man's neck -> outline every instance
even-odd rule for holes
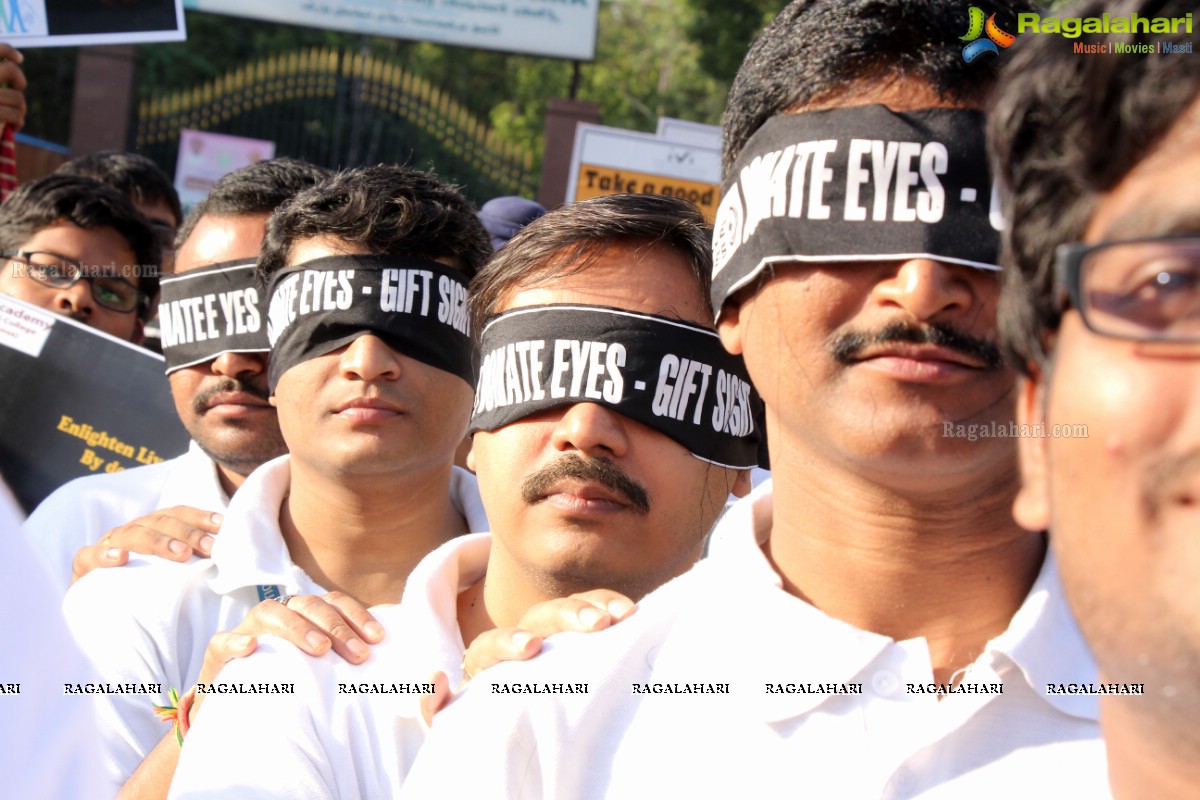
[[[249,472],[242,473],[220,463],[215,462],[218,480],[221,487],[226,496],[232,498],[236,492],[244,482]]]
[[[1101,725],[1106,745],[1110,783],[1114,800],[1138,800],[1151,797],[1157,800],[1182,800],[1196,797],[1196,788],[1200,783],[1200,767],[1195,758],[1197,743],[1194,730],[1172,731],[1170,726],[1138,712],[1138,705],[1145,704],[1145,697],[1103,697],[1101,701]]]
[[[841,621],[900,641],[921,637],[928,641],[936,681],[946,683],[978,657],[988,641],[1006,630],[1036,578],[1045,555],[1045,538],[1025,532],[1016,525],[1010,514],[1018,475],[998,475],[991,486],[982,481],[967,489],[963,484],[915,499],[829,465],[815,466],[809,459],[784,457],[773,459],[773,523],[764,552],[783,579],[784,589]]]
[[[458,601],[458,621],[463,640],[468,647],[478,635],[498,627],[515,627],[528,610],[538,603],[564,596],[570,592],[559,593],[548,587],[539,587],[536,581],[505,551],[497,538],[493,534],[492,547],[485,577],[474,585],[459,594]]]
[[[280,527],[292,560],[321,586],[347,594],[367,606],[400,601],[408,575],[424,556],[446,541],[467,531],[467,523],[450,500],[451,467],[418,475],[393,475],[355,479],[352,485],[309,470],[291,460],[291,486],[280,512]]]

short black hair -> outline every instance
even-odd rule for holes
[[[131,199],[135,203],[151,204],[160,203],[165,204],[174,216],[176,226],[182,223],[183,215],[180,200],[169,176],[151,159],[138,153],[110,150],[82,155],[65,162],[56,169],[56,173],[91,178],[114,188]]]
[[[39,179],[23,184],[0,205],[0,250],[13,250],[20,247],[37,233],[60,220],[65,220],[83,229],[112,228],[127,242],[137,261],[138,287],[144,298],[137,312],[142,319],[150,319],[153,299],[157,296],[162,251],[159,240],[145,218],[136,208],[128,197],[112,187],[90,178],[56,173],[52,173]]]
[[[273,213],[278,207],[302,191],[316,185],[333,174],[331,170],[294,158],[281,157],[256,162],[226,174],[215,182],[207,196],[190,211],[176,237],[176,248],[182,247],[201,218],[207,215],[218,216],[235,216]]]
[[[795,0],[785,7],[751,45],[733,82],[723,117],[723,172],[727,175],[748,140],[768,119],[801,106],[828,102],[860,86],[877,86],[902,77],[924,81],[949,101],[982,103],[994,82],[1000,59],[986,55],[967,64],[962,55],[970,5],[978,6],[987,14],[995,13],[998,25],[1008,32],[1016,32],[1016,12],[1037,10],[1033,2],[1009,2],[942,0]]]
[[[668,196],[641,194],[619,194],[598,197],[562,206],[538,218],[520,230],[484,267],[472,282],[469,303],[472,330],[478,335],[489,318],[497,314],[505,296],[511,291],[539,285],[549,280],[583,271],[611,245],[628,243],[667,246],[680,252],[691,266],[697,294],[703,308],[708,308],[712,266],[711,243],[712,229],[697,206],[689,201]]]
[[[489,237],[477,217],[472,203],[455,188],[430,173],[399,165],[381,164],[338,172],[321,183],[294,196],[270,218],[257,265],[260,281],[267,284],[272,274],[287,266],[293,244],[307,239],[326,236],[366,247],[371,253],[420,257],[429,259],[448,258],[455,262],[449,265],[472,277],[492,252]]]
[[[1056,35],[1023,36],[1004,68],[989,119],[989,139],[1008,223],[1003,235],[1001,260],[1005,269],[1000,315],[1000,337],[1012,361],[1028,375],[1046,364],[1048,335],[1059,329],[1063,310],[1055,290],[1054,263],[1056,246],[1081,240],[1100,196],[1111,190],[1158,145],[1184,113],[1200,96],[1200,59],[1190,56],[1148,56],[1078,55],[1072,43],[1094,41],[1140,44],[1191,41],[1186,33],[1144,33],[1092,35],[1070,40]],[[1085,18],[1101,16],[1181,17],[1197,8],[1193,0],[1126,0],[1118,5],[1094,0],[1071,8],[1070,16]]]

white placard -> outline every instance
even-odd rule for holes
[[[186,0],[185,7],[200,11],[261,19],[275,22],[397,38],[584,61],[594,60],[599,0]]]
[[[721,130],[719,126],[666,117],[660,117],[657,126],[656,135],[660,138],[681,144],[694,145],[721,150]]]
[[[585,123],[577,125],[566,197],[567,203],[602,195],[625,193],[662,194],[685,197],[700,206],[710,221],[714,218],[720,192],[720,148],[677,143],[646,133]]]
[[[55,323],[55,315],[41,311],[4,295],[0,295],[0,343],[13,349],[34,357],[39,356]]]

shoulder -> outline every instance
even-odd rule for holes
[[[205,581],[212,567],[209,561],[197,559],[182,564],[161,559],[134,555],[126,566],[94,570],[75,583],[67,593],[62,609],[78,638],[81,627],[108,630],[118,627],[126,629],[172,627],[179,618],[185,599]]]
[[[562,633],[547,639],[542,654],[530,661],[499,664],[476,677],[468,687],[465,695],[485,695],[503,702],[506,697],[520,697],[516,705],[547,703],[557,708],[585,709],[595,703],[606,704],[614,694],[628,694],[630,684],[644,678],[653,671],[653,654],[669,640],[674,632],[694,617],[702,618],[709,593],[705,591],[709,570],[699,565],[644,598],[633,615],[608,629],[594,633]]]
[[[130,505],[146,505],[146,512],[153,510],[174,465],[174,460],[114,473],[84,476],[70,481],[57,489],[42,501],[31,515],[26,525],[34,524],[48,515],[60,515],[64,512],[79,515],[82,506],[115,502]]]

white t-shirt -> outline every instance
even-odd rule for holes
[[[1106,771],[1095,697],[1049,693],[1048,684],[1095,683],[1096,669],[1067,608],[1051,557],[1009,626],[965,672],[958,692],[938,702],[926,640],[897,641],[844,624],[785,592],[755,539],[751,502],[771,502],[769,482],[729,512],[721,547],[705,561],[645,599],[636,614],[609,630],[584,636],[566,633],[548,641],[544,655],[528,663],[499,665],[471,683],[461,698],[440,714],[402,793],[405,798],[472,797],[549,798],[774,797],[854,798],[1105,797]],[[587,693],[564,693],[583,684]]]
[[[223,512],[230,501],[220,484],[215,463],[193,441],[184,455],[160,463],[115,473],[91,475],[75,479],[62,486],[42,501],[23,525],[22,530],[31,545],[52,575],[60,598],[70,586],[73,560],[79,548],[98,543],[108,531],[162,508],[184,505],[215,512]]]
[[[99,787],[100,765],[95,743],[96,727],[92,697],[85,695],[65,695],[64,684],[87,679],[92,672],[70,638],[59,609],[60,596],[52,587],[33,553],[18,532],[20,511],[7,486],[0,480],[0,603],[7,609],[0,627],[4,643],[0,654],[0,796],[44,800],[86,800],[112,797]]]
[[[419,711],[420,694],[429,692],[431,672],[445,671],[454,686],[460,681],[464,646],[457,620],[457,594],[482,579],[487,567],[491,538],[488,534],[473,534],[453,540],[427,556],[409,577],[401,604],[372,609],[388,634],[363,665],[352,665],[331,652],[314,658],[278,639],[264,637],[256,654],[230,663],[219,675],[218,683],[244,686],[284,681],[294,683],[295,694],[215,694],[208,698],[187,737],[169,797],[180,799],[242,797],[296,799],[372,800],[396,796],[427,733]]]
[[[279,511],[290,486],[289,455],[264,464],[247,478],[230,503],[210,558],[181,564],[153,558],[133,557],[123,570],[95,570],[73,585],[63,604],[70,630],[103,679],[114,684],[132,684],[137,692],[105,694],[100,701],[100,724],[105,735],[94,744],[103,750],[111,789],[115,793],[169,728],[155,716],[153,705],[166,705],[171,687],[183,694],[198,678],[208,640],[218,631],[233,629],[265,597],[288,594],[321,594],[326,591],[292,562],[279,528]],[[451,499],[472,530],[488,529],[474,476],[456,468],[451,483]]]

